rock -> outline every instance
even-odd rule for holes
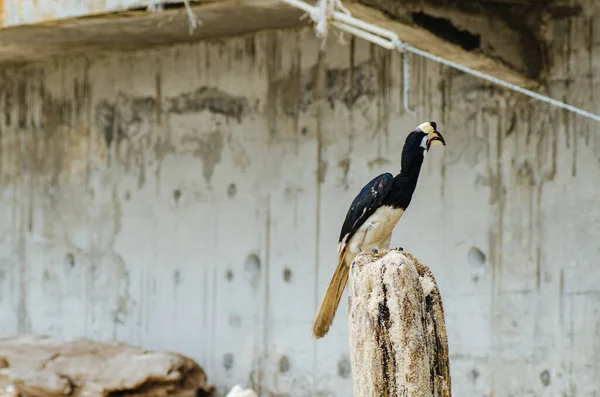
[[[179,354],[156,351],[149,351],[136,347],[114,342],[100,342],[83,339],[78,340],[58,341],[47,337],[26,335],[15,337],[0,339],[0,397],[18,394],[22,397],[59,397],[63,396],[86,397],[102,397],[124,395],[128,397],[145,396],[161,397],[174,396],[202,397],[212,395],[214,388],[207,385],[207,378],[202,368],[194,360]],[[11,386],[15,393],[9,395]]]
[[[236,385],[227,393],[226,397],[258,397],[258,396],[254,390],[250,389],[243,389],[240,385]]]

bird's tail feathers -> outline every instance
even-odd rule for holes
[[[318,339],[324,337],[330,329],[349,276],[349,268],[345,261],[345,254],[341,255],[336,269],[333,275],[318,312],[313,324],[313,336]]]

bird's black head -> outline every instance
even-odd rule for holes
[[[437,126],[436,122],[430,121],[421,124],[412,131],[406,138],[402,154],[402,169],[406,172],[418,165],[419,170],[422,162],[425,151],[429,151],[431,147],[436,144],[441,144],[445,146],[445,141],[442,135],[437,130]]]
[[[445,146],[445,140],[439,131],[437,131],[437,126],[436,122],[430,121],[421,124],[407,136],[405,143],[405,149],[408,145],[409,148],[414,150],[418,147],[429,152],[430,147],[436,144],[441,144]]]

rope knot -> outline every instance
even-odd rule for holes
[[[395,40],[394,42],[394,46],[396,47],[399,52],[405,53],[407,49],[408,45],[408,44],[400,40]]]
[[[310,12],[309,16],[315,23],[314,29],[317,37],[322,39],[322,46],[324,46],[328,35],[329,24],[334,18],[334,13],[338,10],[348,15],[351,15],[349,11],[342,5],[341,0],[319,0],[314,9]]]

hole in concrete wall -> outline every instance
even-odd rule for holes
[[[483,273],[485,266],[486,256],[478,247],[472,246],[467,253],[467,258],[471,275],[474,280],[477,280]]]
[[[177,202],[178,202],[181,197],[182,193],[181,190],[177,189],[173,191],[173,197],[176,203]]]
[[[237,189],[237,187],[235,183],[231,183],[228,187],[227,191],[227,195],[231,198],[232,198],[236,195]]]
[[[348,358],[346,357],[342,357],[338,362],[337,369],[338,375],[342,378],[346,379],[350,377],[351,373],[351,364]]]
[[[279,363],[279,371],[280,373],[284,373],[288,372],[290,368],[290,364],[289,359],[287,356],[284,355],[280,358]]]
[[[224,356],[223,361],[223,365],[226,370],[230,370],[233,366],[234,362],[234,358],[233,354],[229,353],[226,353]]]
[[[289,283],[291,279],[292,275],[292,270],[286,267],[283,272],[283,278],[286,283]]]
[[[240,316],[239,315],[231,314],[229,316],[229,325],[232,327],[240,328],[241,327],[241,323],[242,321]]]
[[[479,371],[477,368],[473,368],[468,375],[471,381],[471,382],[476,383],[476,382],[480,375]]]
[[[75,265],[75,259],[73,254],[71,253],[67,253],[65,257],[65,263],[70,267],[74,267]]]
[[[480,35],[475,35],[466,30],[462,30],[455,27],[449,19],[434,17],[421,12],[414,12],[412,15],[412,19],[415,24],[429,31],[439,37],[443,39],[459,46],[468,52],[480,48]]]
[[[256,254],[250,254],[246,259],[244,266],[244,274],[247,279],[253,282],[257,280],[260,275],[261,265],[260,260]]]
[[[544,386],[545,387],[549,386],[551,382],[550,374],[549,370],[545,370],[540,373],[540,380],[541,382]]]
[[[232,281],[234,276],[232,271],[231,270],[227,270],[226,274],[225,275],[227,281],[230,282]]]

